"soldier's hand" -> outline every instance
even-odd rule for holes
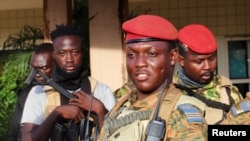
[[[77,123],[80,122],[83,117],[84,119],[84,115],[83,113],[80,109],[80,108],[74,105],[61,105],[63,106],[58,106],[56,109],[57,112],[58,110],[60,117],[62,117],[64,119],[72,120],[75,122],[73,123]]]
[[[78,92],[73,92],[73,96],[74,95],[77,97],[75,98],[71,98],[69,101],[70,104],[75,105],[80,107],[81,109],[86,110],[88,111],[89,109],[92,111],[93,107],[90,109],[91,103],[91,102],[94,102],[92,104],[92,106],[95,106],[99,101],[93,97],[90,94],[86,94],[85,92],[81,91],[76,91]],[[93,99],[94,100],[92,101],[92,97]]]

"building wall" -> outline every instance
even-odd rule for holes
[[[3,44],[6,39],[7,39],[9,35],[15,33],[19,33],[20,31],[24,26],[24,25],[28,25],[36,27],[43,29],[43,12],[42,8],[36,8],[32,9],[26,9],[8,10],[0,10],[0,51],[3,47]]]
[[[160,15],[170,20],[178,29],[187,24],[192,23],[199,23],[207,25],[219,39],[223,40],[226,35],[228,37],[233,36],[244,37],[250,35],[250,0],[129,0],[129,9],[130,13],[135,13],[139,14],[146,13]],[[91,74],[100,81],[105,83],[111,86],[112,90],[114,90],[127,81],[127,77],[124,62],[124,55],[122,52],[122,46],[120,36],[120,30],[117,11],[118,7],[118,0],[108,0],[104,1],[92,0],[89,2],[90,16],[97,14],[96,18],[93,19],[90,24],[90,32]],[[0,49],[2,48],[3,42],[10,34],[19,32],[22,27],[26,24],[38,27],[43,28],[43,16],[42,8],[31,8],[27,9],[5,10],[0,10]],[[219,61],[219,63],[224,64],[223,62]]]
[[[107,84],[114,90],[123,84],[126,80],[126,72],[124,72],[123,56],[122,51],[120,28],[119,20],[117,15],[118,5],[118,1],[114,0],[109,0],[109,2],[98,2],[93,0],[89,2],[90,4],[90,17],[98,13],[96,17],[91,21],[90,26],[90,54],[91,72],[92,76],[102,82]],[[2,49],[3,43],[7,38],[11,34],[15,33],[19,33],[22,27],[27,24],[31,26],[38,27],[42,29],[44,28],[43,17],[43,8],[35,8],[33,9],[0,10],[0,50]],[[106,12],[100,12],[101,10]]]
[[[121,33],[120,25],[118,15],[118,0],[108,0],[104,1],[96,0],[90,0],[89,3],[89,17],[96,15],[89,23],[90,39],[90,61],[91,75],[98,80],[109,85],[113,91],[119,87],[126,82],[126,73],[124,67],[124,63],[123,59],[124,59],[122,52]]]
[[[199,23],[204,24],[212,30],[214,34],[218,36],[222,35],[223,36],[228,35],[226,36],[235,35],[249,35],[250,31],[250,0],[130,0],[129,9],[130,13],[132,11],[135,13],[144,13],[148,11],[149,14],[154,14],[162,16],[170,20],[178,29],[187,24],[192,23]]]

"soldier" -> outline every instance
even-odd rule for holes
[[[214,74],[217,66],[217,45],[216,40],[213,34],[206,26],[198,24],[192,24],[183,27],[179,30],[178,39],[179,41],[178,46],[178,50],[179,54],[178,61],[177,72],[175,76],[173,81],[177,87],[182,89],[185,94],[192,96],[198,99],[203,103],[201,106],[205,107],[205,118],[208,124],[220,124],[224,120],[232,105],[242,100],[242,96],[236,87],[232,83],[229,79],[223,76]]]
[[[58,91],[50,87],[39,85],[32,88],[27,98],[25,105],[21,122],[23,124],[21,141],[53,140],[65,140],[69,141],[84,140],[91,137],[89,136],[95,137],[94,133],[99,132],[95,130],[92,134],[87,131],[87,128],[90,132],[93,131],[86,126],[86,130],[84,124],[90,112],[94,115],[95,114],[99,118],[93,121],[89,127],[94,124],[102,126],[105,115],[115,104],[115,99],[109,86],[100,82],[89,76],[88,70],[83,66],[84,56],[84,51],[83,47],[85,42],[82,28],[78,25],[74,24],[68,24],[66,25],[63,24],[55,26],[57,27],[50,33],[54,49],[53,53],[53,57],[55,61],[55,68],[53,69],[52,76],[53,81],[69,92],[72,97],[70,99]]]
[[[35,73],[34,80],[30,83],[32,84],[27,84],[27,85],[19,94],[18,92],[18,97],[16,105],[16,107],[10,126],[10,128],[8,136],[8,141],[15,141],[20,140],[20,123],[22,115],[23,107],[24,109],[24,104],[28,95],[29,92],[34,85],[38,83],[44,82],[45,80],[37,73],[36,75]],[[41,43],[35,50],[31,58],[30,65],[34,68],[41,71],[41,72],[49,77],[51,76],[53,67],[54,67],[54,61],[52,56],[53,50],[53,44],[51,43]]]
[[[122,24],[122,28],[125,32],[126,54],[126,64],[128,74],[135,88],[129,93],[121,98],[106,118],[98,140],[109,140],[107,141],[116,140],[137,141],[172,140],[199,141],[207,139],[207,125],[203,117],[202,109],[198,109],[195,105],[189,104],[188,100],[179,101],[182,94],[180,90],[175,88],[172,84],[172,77],[177,56],[176,43],[177,37],[178,35],[177,30],[172,23],[162,17],[154,15],[140,15]]]

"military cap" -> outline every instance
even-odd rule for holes
[[[175,26],[170,22],[166,19],[159,16],[153,15],[140,15],[136,17],[127,21],[122,24],[122,28],[125,32],[125,42],[127,43],[140,42],[144,41],[163,40],[177,40],[178,36],[178,32]]]
[[[187,48],[197,53],[203,54],[207,54],[215,52],[217,49],[217,45],[216,40],[213,34],[206,26],[199,24],[191,24],[186,26],[185,26],[179,30],[178,34],[178,38],[179,42],[183,45],[181,46]]]

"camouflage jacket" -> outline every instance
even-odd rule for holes
[[[141,141],[145,139],[146,129],[152,114],[159,98],[159,93],[153,94],[142,100],[138,100],[136,94],[136,89],[122,97],[113,109],[107,116],[104,123],[104,126],[101,131],[98,141],[126,140],[129,141]],[[182,140],[189,141],[207,141],[207,124],[203,117],[201,110],[196,107],[192,107],[195,109],[198,109],[194,115],[202,120],[189,120],[193,118],[189,114],[185,113],[185,110],[180,110],[176,104],[177,102],[173,102],[173,100],[177,94],[182,96],[182,92],[178,89],[177,89],[171,84],[168,90],[164,97],[161,105],[161,109],[164,107],[165,109],[160,111],[159,115],[163,119],[167,119],[166,122],[164,141],[178,141]],[[141,116],[133,113],[144,113],[141,115],[148,115],[148,110],[150,117],[143,117],[141,120],[136,118]],[[167,111],[172,103],[174,108],[169,110],[170,112],[169,118],[167,118]],[[170,105],[162,104],[164,103],[170,103]],[[115,128],[118,124],[122,125],[116,128]],[[131,119],[131,123],[127,121]],[[170,97],[172,95],[173,99]],[[179,97],[178,96],[177,101],[178,101]],[[114,128],[116,129],[109,129]],[[133,128],[130,127],[133,126]]]
[[[220,101],[220,99],[221,89],[228,88],[229,88],[229,96],[232,98],[233,104],[236,103],[237,103],[242,100],[243,100],[242,96],[237,87],[233,85],[229,79],[223,76],[215,75],[213,79],[210,83],[203,87],[199,88],[195,88],[188,86],[184,84],[178,79],[177,75],[176,74],[173,78],[173,83],[181,84],[190,88],[196,93],[203,96],[207,99],[215,100],[216,101]],[[186,93],[185,91],[184,93]]]
[[[221,124],[227,125],[225,124],[236,125],[250,125],[250,93],[248,92],[245,99],[233,105],[230,110],[227,114],[227,117]]]
[[[203,87],[197,88],[191,87],[184,84],[178,79],[177,75],[175,75],[173,79],[174,83],[179,84],[187,88],[186,90],[183,90],[184,93],[190,95],[190,93],[194,92],[195,97],[197,98],[206,104],[206,107],[205,112],[206,110],[205,118],[209,125],[210,124],[221,124],[222,121],[226,119],[226,115],[229,111],[231,107],[232,106],[237,103],[243,100],[241,93],[239,92],[237,87],[233,85],[229,79],[225,77],[217,75],[213,77],[213,79],[210,83]]]

